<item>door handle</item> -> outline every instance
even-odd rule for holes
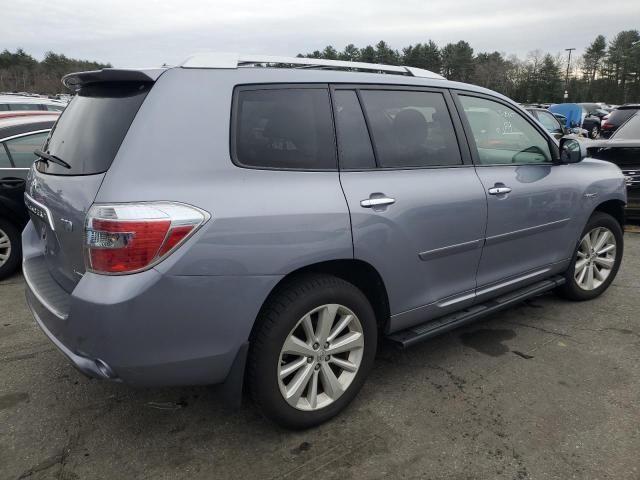
[[[496,186],[488,189],[488,193],[491,195],[497,195],[509,193],[513,190],[509,187],[503,186]]]
[[[385,206],[390,205],[395,203],[395,199],[390,197],[382,196],[378,196],[376,197],[372,197],[365,199],[360,202],[360,205],[365,208],[371,208]]]

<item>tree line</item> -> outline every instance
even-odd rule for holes
[[[640,101],[640,35],[638,30],[624,30],[608,41],[603,35],[598,35],[587,47],[582,56],[572,58],[568,81],[566,83],[567,55],[544,53],[539,50],[532,51],[523,59],[497,51],[476,53],[469,43],[463,40],[440,47],[433,40],[404,47],[401,51],[391,48],[385,40],[361,49],[350,43],[340,52],[332,46],[299,56],[418,67],[440,73],[451,80],[473,83],[492,89],[523,103],[561,102],[566,88],[571,102],[596,101],[617,104]],[[63,76],[73,72],[111,67],[111,64],[71,58],[49,51],[40,62],[20,48],[13,52],[6,49],[0,53],[0,91],[16,92],[21,91],[50,94],[65,91],[60,81]]]
[[[433,40],[404,47],[401,51],[391,48],[385,40],[361,49],[350,43],[340,52],[330,45],[321,50],[297,56],[303,57],[400,65],[422,68],[439,73],[451,80],[473,83],[499,92],[522,103],[556,103],[564,101],[564,91],[568,91],[568,102],[586,102],[595,101],[616,104],[640,102],[640,35],[637,29],[618,32],[608,43],[604,35],[598,35],[587,47],[583,56],[572,58],[567,82],[568,57],[563,54],[544,53],[539,50],[531,51],[524,60],[498,51],[476,53],[469,43],[463,40],[440,47]]]
[[[80,60],[67,57],[65,55],[52,52],[47,52],[42,62],[37,60],[22,49],[17,49],[14,53],[6,49],[0,53],[0,92],[27,92],[45,94],[64,93],[66,90],[61,83],[61,78],[66,74],[80,71],[93,70],[111,67],[109,63],[105,64],[86,60]]]

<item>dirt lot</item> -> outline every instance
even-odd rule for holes
[[[39,478],[88,479],[182,479],[317,478],[546,479],[640,479],[640,234],[628,233],[624,265],[612,287],[601,299],[588,303],[568,303],[548,294],[463,330],[456,331],[402,353],[386,345],[380,350],[375,369],[358,398],[344,414],[324,426],[305,432],[288,432],[268,423],[249,403],[236,413],[225,412],[214,388],[195,388],[143,390],[87,379],[74,370],[36,327],[25,305],[23,280],[19,275],[0,283],[0,479]]]

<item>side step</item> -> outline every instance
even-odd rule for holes
[[[566,281],[561,275],[550,278],[508,293],[488,301],[448,315],[435,319],[405,330],[391,334],[387,338],[402,348],[406,348],[415,344],[471,322],[490,314],[506,308],[561,285]]]

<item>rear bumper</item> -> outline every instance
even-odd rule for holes
[[[86,273],[71,293],[64,291],[48,273],[45,260],[34,246],[39,239],[30,223],[23,234],[24,258],[23,268],[27,286],[27,302],[38,324],[46,335],[77,369],[92,377],[109,379],[142,386],[201,385],[225,382],[246,345],[252,327],[263,301],[281,276],[176,276],[164,275],[153,269],[133,275],[109,276]]]
[[[38,325],[49,339],[68,359],[71,364],[81,372],[86,375],[93,378],[101,378],[119,381],[115,374],[107,363],[99,359],[91,359],[74,353],[55,337],[49,330],[34,307],[37,305],[42,305],[40,301],[36,298],[32,289],[28,285],[26,294],[27,296],[27,303]]]

